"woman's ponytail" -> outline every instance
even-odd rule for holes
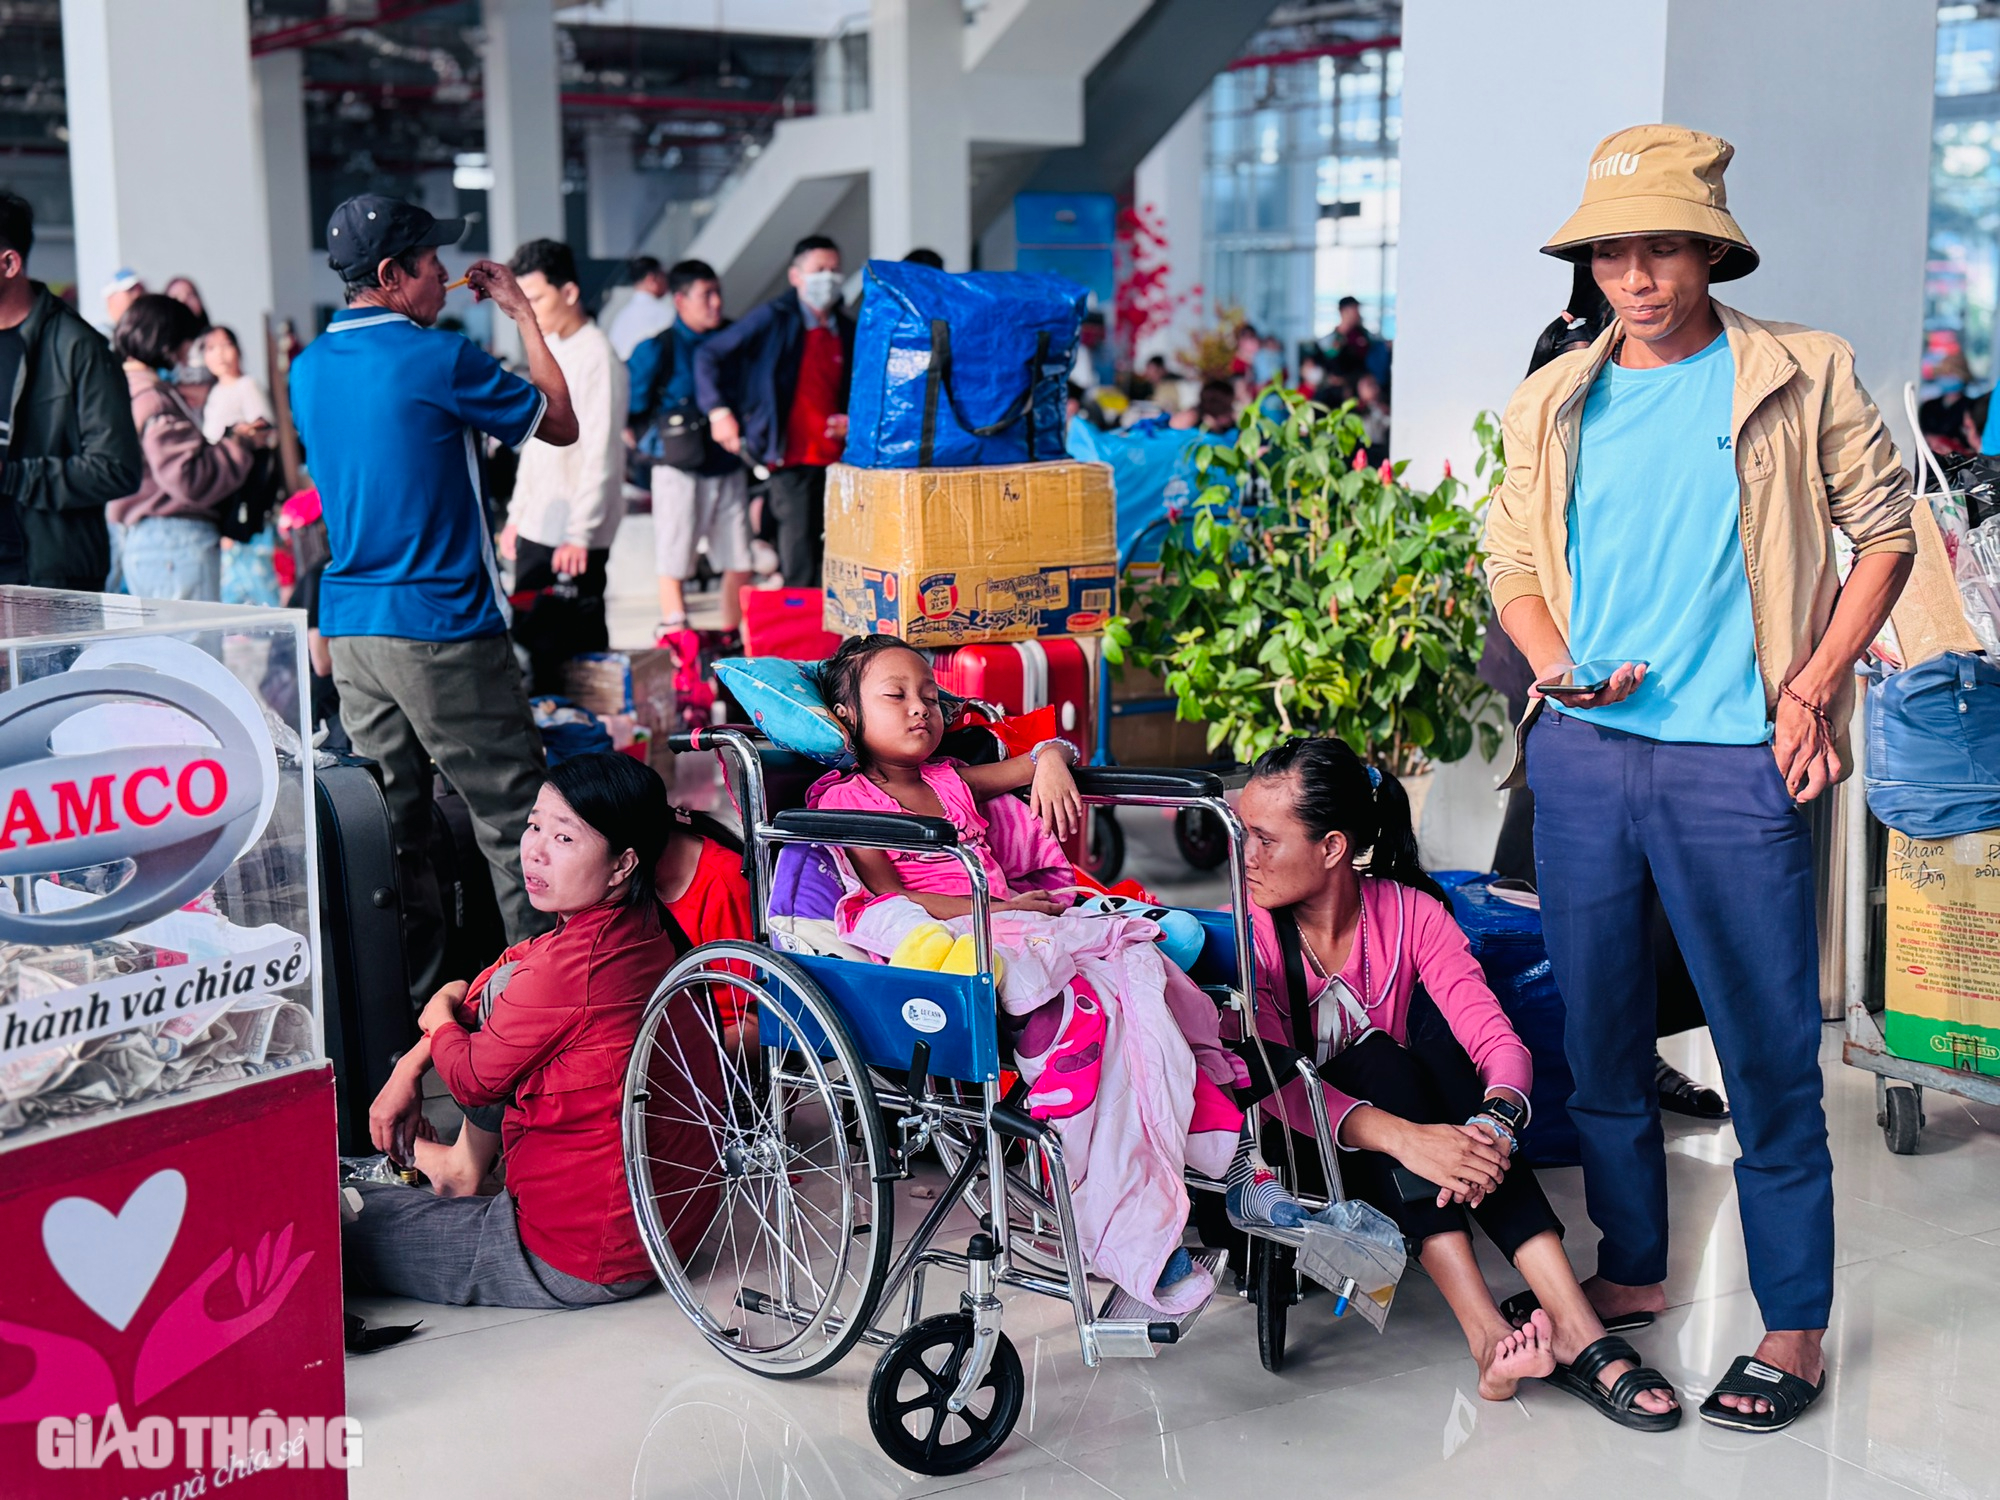
[[[1378,816],[1377,834],[1367,859],[1367,873],[1422,891],[1443,903],[1448,900],[1444,889],[1423,869],[1408,791],[1393,773],[1370,767]]]
[[[1445,901],[1445,892],[1424,870],[1419,854],[1408,793],[1397,776],[1363,761],[1351,747],[1337,738],[1295,737],[1266,752],[1252,767],[1251,779],[1297,777],[1298,791],[1295,812],[1315,840],[1337,830],[1345,834],[1357,863],[1371,876],[1389,879]]]

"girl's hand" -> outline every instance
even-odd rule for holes
[[[1438,1206],[1454,1202],[1475,1204],[1501,1183],[1507,1169],[1507,1159],[1482,1129],[1469,1126],[1408,1124],[1394,1156],[1406,1169],[1439,1186]]]
[[[1074,837],[1082,825],[1083,805],[1069,766],[1061,752],[1051,749],[1035,758],[1029,801],[1031,810],[1057,840],[1065,842]]]
[[[1046,892],[1034,891],[1013,897],[992,907],[993,911],[1008,911],[1029,912],[1052,916],[1060,915],[1066,909]]]

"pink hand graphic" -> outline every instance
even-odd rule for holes
[[[92,1345],[75,1338],[0,1320],[0,1339],[29,1348],[35,1358],[34,1370],[26,1385],[0,1398],[0,1423],[36,1422],[46,1416],[73,1417],[84,1414],[99,1415],[118,1400],[114,1378],[102,1355]]]
[[[134,1401],[141,1404],[268,1322],[275,1315],[315,1255],[309,1250],[287,1264],[294,1226],[287,1224],[274,1241],[268,1232],[259,1239],[253,1257],[226,1250],[166,1307],[147,1334],[135,1364],[133,1386]],[[235,1259],[235,1283],[246,1311],[219,1322],[208,1314],[204,1303],[208,1291],[229,1269]]]

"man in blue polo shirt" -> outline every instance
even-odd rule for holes
[[[432,762],[467,800],[479,844],[491,866],[510,940],[518,941],[550,925],[527,901],[517,847],[546,765],[506,630],[510,618],[483,503],[481,432],[518,449],[532,436],[559,447],[575,441],[578,430],[565,380],[513,275],[493,261],[478,261],[466,273],[475,298],[490,299],[519,329],[530,373],[524,381],[466,338],[431,329],[444,305],[447,279],[436,249],[461,237],[463,219],[440,220],[409,203],[366,194],[340,204],[328,224],[329,263],[345,282],[347,306],[292,366],[291,404],[323,506],[332,556],[321,583],[318,623],[331,652],[343,721],[358,752],[380,763],[403,878],[413,997],[427,1001],[442,979],[442,905],[428,850]]]

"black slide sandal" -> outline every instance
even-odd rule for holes
[[[1523,1291],[1500,1303],[1499,1310],[1514,1328],[1518,1329],[1526,1324],[1531,1314],[1542,1306],[1533,1291]],[[1600,1319],[1607,1332],[1615,1333],[1635,1330],[1652,1326],[1656,1318],[1653,1312],[1639,1311],[1608,1317],[1600,1315]]]
[[[1801,1416],[1825,1389],[1826,1379],[1824,1372],[1817,1386],[1750,1356],[1739,1356],[1699,1409],[1699,1415],[1710,1424],[1730,1430],[1758,1433],[1780,1431]],[[1753,1397],[1771,1402],[1771,1411],[1759,1414],[1737,1410],[1722,1405],[1719,1398],[1725,1395]]]
[[[1678,1426],[1683,1412],[1679,1405],[1664,1413],[1647,1412],[1636,1407],[1636,1397],[1648,1391],[1675,1393],[1672,1384],[1660,1372],[1644,1365],[1635,1349],[1622,1337],[1607,1335],[1586,1346],[1570,1364],[1558,1364],[1547,1382],[1580,1398],[1623,1427],[1642,1432],[1665,1432]],[[1629,1361],[1637,1367],[1619,1376],[1608,1389],[1596,1378],[1607,1365],[1622,1361]]]

